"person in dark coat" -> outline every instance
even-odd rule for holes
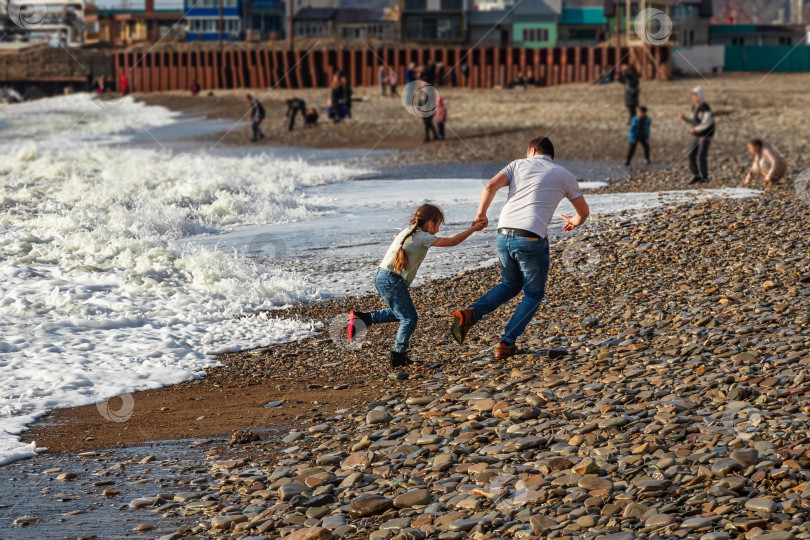
[[[630,65],[625,65],[619,75],[618,80],[624,84],[625,88],[625,105],[629,113],[629,117],[628,124],[636,114],[636,110],[639,105],[640,85],[640,78],[634,66]]]
[[[95,90],[95,82],[92,70],[88,68],[85,74],[86,86],[86,90],[89,94]]]
[[[254,98],[251,94],[247,94],[246,99],[250,104],[251,108],[250,115],[252,126],[252,137],[251,142],[254,142],[265,137],[260,128],[260,125],[266,116],[264,108],[258,99]]]
[[[420,74],[420,79],[430,85],[435,85],[436,79],[436,65],[433,61],[428,61],[424,67]]]
[[[434,135],[432,140],[440,140],[434,122],[434,116],[436,112],[436,103],[429,103],[430,95],[423,91],[415,98],[418,102],[418,106],[417,109],[421,111],[420,114],[423,120],[425,133],[424,142],[431,142],[430,134]],[[434,108],[431,110],[426,110],[431,104]]]
[[[690,184],[703,183],[709,183],[708,168],[708,152],[710,144],[715,133],[715,123],[711,109],[706,100],[703,86],[697,86],[692,90],[691,95],[693,116],[690,118],[683,114],[678,115],[680,119],[690,125],[690,131],[693,136],[693,142],[689,154],[689,164],[693,177]]]
[[[416,67],[415,63],[411,61],[408,68],[405,72],[405,83],[406,85],[416,80],[417,80]]]
[[[340,80],[341,80],[343,92],[343,96],[342,96],[347,118],[351,118],[352,100],[352,90],[350,82],[343,72],[339,71]]]

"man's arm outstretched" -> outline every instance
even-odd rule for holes
[[[488,220],[486,214],[489,207],[497,191],[502,188],[508,186],[509,182],[508,177],[503,172],[499,172],[485,186],[481,194],[478,210],[475,219],[473,223],[483,222],[485,227],[488,225]]]

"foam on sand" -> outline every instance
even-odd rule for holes
[[[91,142],[108,144],[127,141],[134,129],[141,131],[174,123],[181,115],[162,107],[154,107],[135,102],[132,97],[117,98],[107,97],[100,98],[84,93],[71,95],[48,98],[16,104],[0,105],[0,124],[3,128],[2,132],[4,149],[15,148],[35,139],[40,148],[67,149],[83,142]]]
[[[63,152],[28,143],[0,156],[0,370],[0,463],[34,454],[34,447],[20,443],[18,436],[32,420],[52,409],[93,403],[122,393],[179,383],[199,376],[215,362],[215,354],[305,337],[314,330],[313,324],[254,315],[260,311],[318,298],[322,291],[309,277],[277,266],[257,265],[242,253],[209,248],[181,241],[190,234],[216,234],[247,224],[264,224],[308,219],[329,211],[322,200],[306,194],[306,187],[344,181],[357,171],[334,165],[279,160],[260,155],[243,157],[213,156],[173,156],[168,152],[87,146]]]

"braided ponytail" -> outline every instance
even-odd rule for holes
[[[413,235],[428,222],[435,221],[440,223],[444,223],[444,215],[440,208],[434,205],[428,204],[423,204],[416,212],[410,221],[413,226],[408,234],[403,237],[396,255],[393,262],[393,266],[397,273],[401,273],[405,270],[409,270],[409,260],[407,252],[403,248],[405,241]]]
[[[419,222],[413,224],[413,226],[410,232],[405,236],[401,242],[393,263],[394,268],[398,274],[409,268],[409,259],[407,253],[403,248],[403,246],[406,240],[415,233],[419,226]]]

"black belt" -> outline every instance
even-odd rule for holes
[[[540,239],[541,237],[537,234],[527,230],[512,228],[499,228],[497,232],[502,235],[516,237],[524,237],[535,238]]]

